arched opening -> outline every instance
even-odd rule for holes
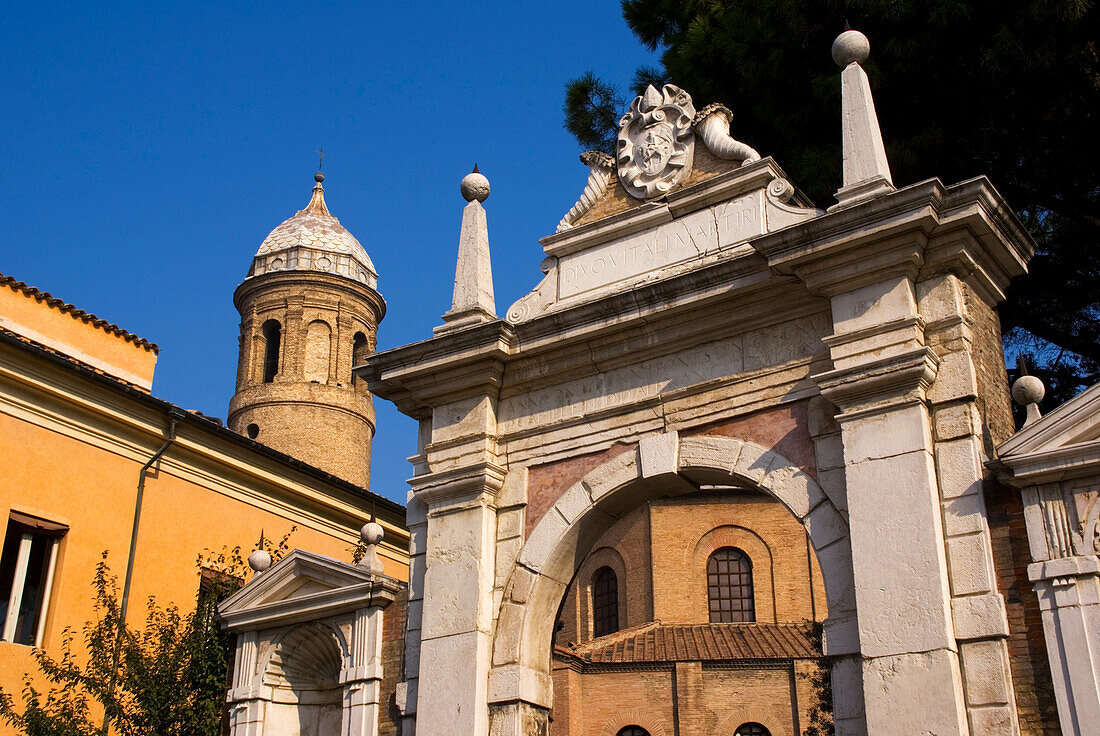
[[[263,383],[272,383],[279,370],[279,366],[281,335],[281,326],[277,320],[271,319],[264,322],[261,328],[264,344],[263,377]]]
[[[748,722],[750,723],[745,723],[738,727],[733,736],[771,736],[770,731],[761,724],[754,722]]]
[[[338,736],[341,728],[343,689],[340,680],[343,658],[340,642],[331,630],[316,624],[307,624],[296,627],[284,635],[274,647],[264,669],[263,683],[272,688],[272,700],[266,708],[264,730],[268,733],[297,733],[318,736]]]
[[[369,344],[366,335],[361,331],[355,333],[353,338],[352,355],[352,367],[358,366],[364,364],[369,354]],[[353,371],[351,380],[353,385],[357,384],[357,377]]]
[[[615,736],[650,736],[648,731],[640,726],[634,725],[630,725],[620,729]]]
[[[605,636],[619,630],[619,620],[618,601],[619,593],[617,576],[611,568],[605,566],[597,570],[592,579],[592,606],[593,636],[598,637]]]
[[[752,568],[751,560],[742,550],[732,547],[724,547],[711,554],[707,564],[707,583],[709,618],[711,623],[750,623],[756,620],[755,613]]]
[[[330,374],[331,338],[331,329],[325,321],[316,320],[308,323],[306,337],[306,347],[304,355],[304,376],[306,381],[321,383],[328,383]]]
[[[822,656],[817,632],[836,633],[829,650],[833,668],[853,662],[854,592],[846,522],[811,476],[764,447],[725,437],[680,438],[670,433],[652,438],[596,468],[561,496],[530,530],[512,575],[522,599],[506,593],[494,639],[493,708],[519,701],[544,707],[551,736],[570,733],[554,725],[596,718],[584,708],[601,700],[581,684],[584,677],[608,679],[612,670],[623,680],[599,686],[617,699],[606,706],[637,711],[646,718],[624,724],[656,722],[671,733],[669,701],[682,703],[674,688],[693,677],[714,691],[710,702],[724,702],[728,712],[714,714],[723,720],[758,707],[761,698],[783,704],[768,719],[794,730],[794,711],[806,717],[817,701],[790,688],[797,670],[817,668]],[[573,643],[554,638],[556,614],[570,611],[567,600],[582,578],[576,577],[591,552],[612,542],[631,568],[630,549],[653,555],[650,590],[630,590],[631,609],[645,612],[624,622],[616,636]],[[742,622],[711,622],[709,606],[710,571],[728,600],[741,599]],[[851,708],[862,693],[849,667],[846,681],[833,691],[833,702]],[[768,620],[758,619],[755,602],[761,595],[770,599]],[[550,711],[573,704],[569,717],[549,718]],[[754,576],[756,559],[768,564],[767,575]],[[750,674],[767,692],[739,680]],[[740,718],[730,725],[760,723],[760,718]]]

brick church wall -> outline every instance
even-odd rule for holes
[[[381,693],[381,711],[379,721],[379,736],[395,736],[401,732],[401,716],[396,704],[395,695],[397,683],[404,679],[403,674],[406,623],[408,600],[408,590],[406,587],[383,612],[382,656],[383,674]]]
[[[1031,562],[1021,499],[1017,490],[989,482],[986,486],[986,500],[998,588],[1004,597],[1010,632],[1008,641],[1009,657],[1021,733],[1025,736],[1057,736],[1061,733],[1038,600],[1027,577],[1027,566]]]

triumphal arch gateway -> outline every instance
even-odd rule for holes
[[[621,119],[616,155],[585,153],[589,175],[581,197],[542,244],[546,255],[531,291],[498,316],[493,297],[484,175],[467,175],[453,304],[430,339],[372,355],[355,371],[371,390],[420,422],[408,508],[411,559],[404,655],[391,704],[379,695],[381,616],[362,609],[361,664],[349,670],[342,734],[374,734],[388,707],[405,735],[507,736],[544,734],[797,736],[827,716],[838,734],[1019,734],[1023,719],[1002,581],[1015,574],[998,557],[992,506],[1000,496],[985,464],[1013,430],[996,308],[1034,250],[1030,238],[989,181],[893,183],[866,74],[867,38],[849,30],[832,47],[842,75],[843,186],[826,210],[809,203],[774,160],[730,136],[731,111],[669,84],[638,96]],[[274,568],[232,616],[250,620],[246,602],[300,574],[369,594],[377,611],[399,596],[374,576],[300,555]],[[310,606],[278,603],[286,622],[308,621]],[[359,605],[328,591],[332,617]],[[812,705],[814,682],[831,685],[831,703]],[[269,734],[258,715],[234,733]],[[240,712],[261,713],[251,700]]]
[[[1004,601],[997,588],[987,515],[983,460],[1012,430],[996,309],[1011,278],[1023,273],[1033,245],[1010,209],[984,177],[946,186],[936,179],[896,188],[891,177],[862,60],[868,49],[860,33],[839,38],[833,53],[842,69],[844,185],[827,211],[808,203],[776,162],[729,136],[731,113],[720,105],[701,107],[678,87],[648,88],[622,117],[616,156],[584,154],[590,173],[583,195],[543,244],[542,281],[499,317],[494,310],[485,209],[489,183],[477,173],[463,181],[464,211],[453,307],[431,339],[374,355],[360,372],[374,392],[421,422],[408,514],[412,559],[404,675],[396,697],[409,734],[543,734],[555,706],[555,626],[575,575],[601,535],[646,503],[731,489],[766,495],[803,527],[824,592],[823,651],[830,674],[837,734],[1008,734],[1018,732]],[[598,723],[575,733],[603,733]]]

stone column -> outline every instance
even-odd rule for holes
[[[1072,532],[1081,526],[1076,517],[1074,504],[1066,504],[1068,494],[1060,481],[1030,486],[1023,490],[1026,523],[1033,562],[1027,569],[1039,601],[1062,732],[1068,736],[1095,736],[1100,733],[1100,560],[1094,552],[1091,540]]]
[[[845,278],[823,286],[831,302],[835,333],[826,339],[835,369],[815,376],[825,396],[842,410],[837,417],[842,433],[867,732],[873,736],[896,733],[899,723],[911,724],[912,729],[941,735],[969,733],[950,605],[950,594],[929,414],[925,402],[940,360],[924,343],[923,322],[918,314],[913,279],[923,244],[915,238],[881,246],[874,272],[866,264],[850,263]]]
[[[230,719],[230,736],[262,736],[265,712],[264,688],[259,670],[257,636],[255,631],[242,632],[238,637],[232,686],[227,695]]]
[[[383,610],[380,606],[357,610],[349,645],[350,665],[340,672],[340,681],[344,688],[341,736],[377,736],[380,716],[380,697],[383,672],[381,657]]]

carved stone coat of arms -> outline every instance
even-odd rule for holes
[[[650,84],[643,95],[638,96],[620,121],[617,158],[618,173],[621,184],[630,195],[640,199],[646,199],[665,194],[687,177],[692,168],[694,149],[693,119],[696,113],[690,95],[674,85],[665,85],[660,92]]]

